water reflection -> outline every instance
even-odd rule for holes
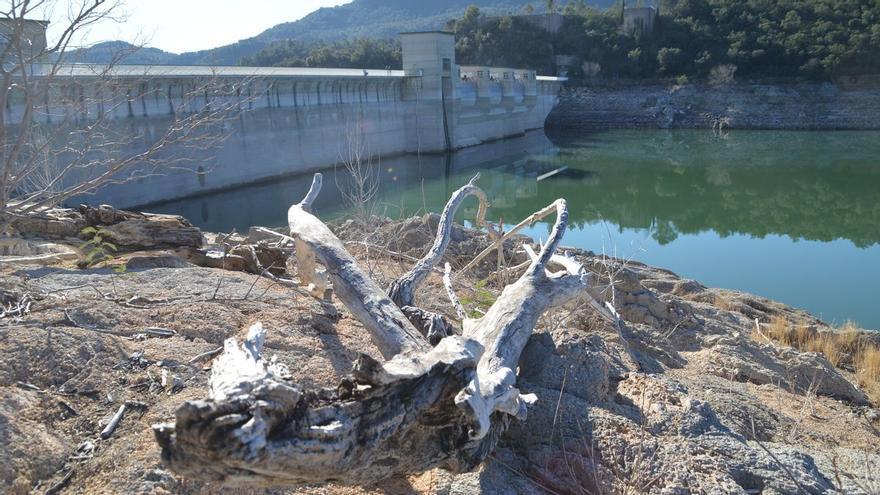
[[[678,236],[711,230],[723,236],[739,233],[759,237],[777,233],[796,239],[827,241],[845,238],[861,248],[880,242],[880,132],[735,132],[722,139],[700,131],[654,132],[627,131],[584,138],[562,138],[559,162],[597,174],[599,178],[591,187],[565,180],[556,181],[554,187],[563,196],[582,198],[576,217],[587,220],[600,216],[624,228],[651,228],[658,243],[668,243]]]
[[[408,156],[380,162],[376,171],[382,186],[372,206],[378,213],[396,217],[440,210],[452,191],[480,172],[480,185],[491,198],[490,218],[512,224],[560,197],[568,199],[573,229],[565,241],[588,249],[629,248],[637,259],[669,268],[708,284],[746,290],[804,307],[835,322],[854,317],[865,326],[880,328],[880,317],[865,296],[880,272],[880,132],[804,132],[740,131],[721,137],[705,131],[638,131],[552,136],[552,142],[542,132],[468,149],[448,156]],[[284,225],[288,206],[302,197],[310,184],[309,175],[150,207],[154,210],[183,214],[207,230],[245,229],[251,225]],[[338,185],[344,190],[349,177],[341,169],[329,170],[315,210],[324,218],[347,215]],[[546,235],[549,222],[531,229],[534,235]],[[474,217],[470,206],[460,213],[460,222]]]

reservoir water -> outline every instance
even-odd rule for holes
[[[490,220],[513,224],[559,197],[568,199],[571,225],[564,244],[632,259],[668,269],[709,286],[736,289],[775,299],[807,310],[835,325],[851,320],[866,328],[880,329],[880,310],[876,294],[880,271],[880,132],[732,131],[721,135],[705,130],[618,130],[546,137],[542,132],[470,148],[449,155],[407,156],[373,162],[372,169],[381,186],[370,208],[378,213],[398,217],[441,210],[450,193],[480,171],[480,185],[491,197]],[[288,206],[302,198],[311,176],[298,176],[198,197],[148,206],[147,210],[184,215],[204,229],[213,231],[246,230],[249,225],[284,225]],[[339,167],[327,171],[324,190],[316,206],[317,215],[328,218],[348,215],[339,189],[350,189],[347,172]],[[538,238],[548,235],[550,219],[526,232]],[[459,220],[468,221],[467,210]]]

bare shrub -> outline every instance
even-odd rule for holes
[[[352,214],[354,219],[365,225],[370,216],[374,214],[374,202],[380,186],[380,163],[377,159],[375,164],[366,143],[364,133],[359,124],[346,126],[344,148],[340,150],[340,163],[344,166],[346,175],[344,184],[339,183],[339,173],[333,175],[337,188],[340,192],[346,207]]]

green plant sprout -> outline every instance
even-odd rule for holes
[[[84,255],[77,263],[78,267],[82,269],[91,268],[104,264],[114,259],[115,255],[118,251],[118,247],[105,239],[112,238],[112,233],[106,230],[89,226],[80,231],[82,236],[88,238],[80,247],[81,251]],[[110,267],[111,282],[114,294],[117,299],[119,298],[117,291],[114,274],[119,275],[124,274],[127,270],[127,264],[124,263]]]

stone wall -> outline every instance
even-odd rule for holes
[[[880,129],[880,87],[845,88],[831,83],[763,84],[737,84],[720,86],[698,85],[630,85],[610,83],[563,89],[559,103],[548,118],[547,127],[561,129],[640,128],[711,128],[723,123],[723,128],[764,129]]]

